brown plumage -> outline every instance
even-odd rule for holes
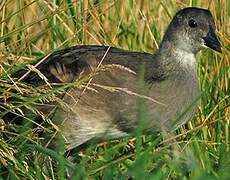
[[[47,78],[49,83],[68,83],[82,80],[89,75],[92,75],[79,87],[73,87],[69,88],[62,98],[66,105],[65,107],[58,106],[52,118],[53,122],[59,124],[63,129],[63,135],[66,140],[68,150],[96,137],[115,138],[125,136],[136,129],[139,123],[137,116],[137,112],[139,107],[138,103],[142,100],[144,105],[146,114],[144,125],[144,131],[170,131],[175,129],[186,122],[194,115],[196,104],[200,95],[199,85],[196,70],[195,54],[204,46],[209,47],[217,51],[221,51],[219,42],[215,34],[215,25],[211,14],[208,10],[197,8],[185,8],[177,13],[170,24],[166,32],[159,49],[153,54],[138,52],[133,52],[111,47],[90,45],[88,46],[76,46],[55,52],[42,60],[42,61],[36,68]],[[26,83],[38,86],[45,84],[45,83],[36,72],[32,72],[20,79]],[[16,75],[21,77],[24,72],[22,71]]]

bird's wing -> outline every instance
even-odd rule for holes
[[[76,46],[57,51],[45,57],[40,59],[37,64],[33,66],[32,70],[21,70],[16,73],[12,76],[17,78],[21,81],[37,86],[45,84],[47,80],[50,83],[66,83],[71,82],[78,78],[82,72],[89,73],[94,69],[106,64],[113,64],[118,67],[122,66],[127,68],[127,70],[133,71],[137,73],[140,69],[140,65],[144,63],[147,67],[151,64],[152,68],[144,68],[148,70],[145,72],[147,80],[153,73],[153,77],[156,69],[153,62],[153,55],[147,53],[133,52],[128,51],[112,47],[102,46],[96,46],[92,45],[90,46]]]

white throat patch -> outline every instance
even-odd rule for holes
[[[193,53],[189,53],[185,51],[177,50],[176,53],[178,57],[180,64],[184,67],[190,69],[195,69],[196,67],[196,59],[194,54]]]

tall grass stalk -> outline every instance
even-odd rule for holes
[[[230,71],[229,67],[230,51],[230,2],[225,0],[185,0],[181,1],[165,0],[154,1],[138,0],[86,0],[82,1],[70,0],[55,0],[51,1],[45,0],[1,0],[0,5],[0,96],[1,100],[0,108],[4,105],[8,108],[0,112],[2,117],[9,110],[22,117],[23,121],[20,125],[9,124],[0,119],[0,179],[66,179],[70,177],[74,179],[127,179],[131,178],[142,179],[230,179],[229,125],[230,113],[229,85]],[[200,104],[195,117],[172,136],[162,136],[158,134],[150,135],[141,135],[137,132],[137,136],[100,143],[90,143],[84,147],[77,148],[70,152],[65,153],[63,147],[63,140],[58,141],[59,145],[55,151],[46,147],[47,137],[40,134],[45,133],[57,133],[58,129],[50,119],[46,119],[39,125],[35,127],[34,114],[40,113],[33,108],[36,103],[47,103],[52,100],[58,100],[56,95],[71,86],[81,86],[81,81],[52,89],[48,88],[44,89],[29,87],[19,82],[14,82],[11,76],[17,70],[56,50],[78,44],[94,44],[115,46],[135,51],[143,51],[153,53],[157,48],[164,32],[173,15],[179,9],[188,6],[197,6],[210,9],[215,19],[219,36],[224,49],[221,55],[208,50],[204,51],[198,55],[198,74],[200,78],[200,86],[203,93]],[[140,102],[140,109],[137,113],[139,119],[145,119],[144,105]],[[8,101],[12,97],[19,99],[21,103],[16,105]],[[28,110],[24,115],[21,110],[22,106]]]

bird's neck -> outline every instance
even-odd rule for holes
[[[185,51],[178,49],[174,49],[172,52],[172,57],[174,57],[174,62],[175,60],[177,64],[182,68],[184,68],[188,70],[196,70],[196,61],[194,53]]]
[[[169,43],[164,43],[166,44],[162,44],[160,49],[158,51],[159,61],[160,66],[167,72],[170,74],[174,74],[176,75],[182,73],[188,73],[188,75],[196,75],[196,63],[195,54],[192,52],[186,51],[173,45]]]

